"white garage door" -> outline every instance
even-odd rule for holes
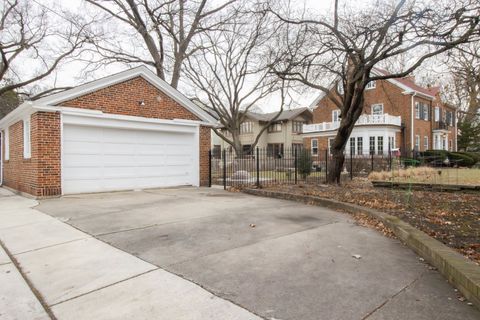
[[[135,189],[198,184],[198,169],[195,154],[198,144],[195,140],[195,134],[190,132],[180,132],[158,131],[64,124],[63,131],[62,186],[64,194]]]

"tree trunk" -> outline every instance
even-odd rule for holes
[[[345,157],[343,150],[338,150],[332,149],[332,158],[331,165],[329,165],[329,170],[327,176],[327,183],[332,184],[336,183],[340,185],[341,173],[343,168]]]

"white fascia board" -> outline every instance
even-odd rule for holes
[[[153,85],[162,92],[166,94],[188,110],[190,111],[204,121],[211,124],[215,123],[215,119],[209,115],[182,94],[156,75],[145,66],[140,66],[125,71],[90,82],[59,93],[48,96],[35,101],[35,103],[43,105],[55,105],[60,103],[101,89],[107,87],[129,80],[138,76],[140,76]]]
[[[8,114],[3,118],[0,121],[0,130],[3,130],[15,123],[22,120],[36,111],[33,108],[32,103],[29,101],[23,103]]]

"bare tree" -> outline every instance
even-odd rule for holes
[[[145,64],[154,67],[158,76],[165,80],[170,76],[170,84],[176,88],[180,79],[182,67],[186,59],[202,48],[202,45],[193,45],[193,40],[200,35],[220,28],[225,24],[229,17],[222,20],[217,18],[217,14],[238,0],[225,1],[217,6],[210,5],[207,0],[169,0],[165,1],[155,0],[86,0],[107,14],[107,20],[113,18],[132,29],[141,39],[148,55],[138,51],[134,44],[117,41],[104,41],[97,44],[97,49],[103,58],[99,62],[121,62],[130,64],[135,63]]]
[[[257,135],[250,147],[252,151],[261,136],[271,123],[277,119],[283,110],[286,96],[285,82],[271,72],[270,66],[275,59],[275,49],[276,43],[275,38],[279,31],[269,16],[262,13],[242,12],[237,12],[230,24],[217,32],[206,34],[201,38],[205,48],[201,54],[192,56],[188,61],[186,72],[188,77],[197,89],[197,99],[209,108],[212,115],[219,119],[222,129],[214,128],[214,132],[233,147],[237,155],[243,154],[240,139],[240,126],[248,118],[248,112],[264,99],[276,93],[280,94],[279,111],[269,121]]]
[[[333,163],[327,177],[328,183],[339,183],[344,161],[344,149],[355,124],[363,111],[364,91],[368,82],[408,76],[426,60],[466,42],[478,39],[479,33],[479,3],[475,0],[455,0],[427,2],[401,0],[395,1],[377,1],[369,6],[354,8],[341,6],[339,0],[335,0],[332,17],[309,17],[304,13],[297,17],[290,12],[284,13],[269,8],[282,21],[298,28],[297,36],[284,51],[284,65],[279,64],[275,67],[278,74],[285,79],[295,80],[321,91],[341,110],[341,121],[332,146]],[[371,69],[405,54],[412,54],[413,58],[403,70],[388,74],[375,75]],[[341,82],[344,89],[342,94],[331,84],[336,81]]]
[[[88,28],[89,24],[76,17],[70,16],[63,16],[59,25],[58,18],[50,8],[30,2],[21,0],[3,0],[0,13],[0,97],[6,94],[23,94],[19,90],[28,86],[51,75],[63,62],[78,55],[86,43],[94,40]]]
[[[480,148],[480,48],[477,43],[468,43],[460,46],[456,49],[449,52],[444,60],[450,74],[448,83],[444,86],[447,94],[446,99],[449,101],[454,101],[454,104],[458,106],[458,126],[460,130],[458,141],[458,147],[462,150],[476,149]]]

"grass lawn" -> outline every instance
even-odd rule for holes
[[[424,174],[413,174],[402,176],[397,175],[392,178],[385,175],[382,180],[390,181],[407,182],[413,182],[439,184],[453,184],[476,185],[480,185],[480,169],[456,168],[432,168],[431,172]]]

